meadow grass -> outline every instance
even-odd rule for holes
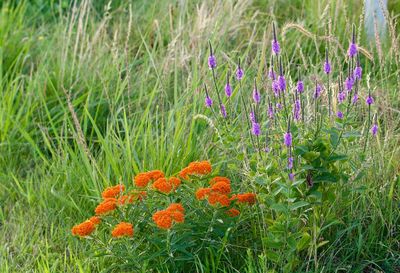
[[[346,47],[353,23],[358,27],[359,42],[365,49],[363,61],[364,73],[368,74],[379,98],[379,137],[371,142],[366,162],[357,181],[335,189],[338,199],[324,209],[341,216],[339,225],[331,230],[333,240],[318,256],[318,268],[312,255],[298,267],[301,272],[396,272],[400,269],[399,146],[400,102],[399,98],[400,76],[400,54],[398,12],[395,5],[388,17],[388,38],[367,42],[362,29],[360,3],[344,1],[233,1],[135,1],[131,3],[84,0],[69,6],[67,1],[23,1],[2,3],[0,15],[0,177],[0,272],[100,272],[111,265],[112,260],[90,254],[90,243],[73,238],[69,231],[73,225],[89,217],[104,187],[118,183],[130,184],[134,175],[142,170],[157,168],[175,174],[190,161],[206,159],[216,162],[222,171],[237,178],[245,178],[249,166],[214,145],[210,138],[217,139],[217,132],[199,114],[203,113],[204,94],[201,88],[207,72],[207,41],[212,41],[218,54],[228,63],[234,64],[239,56],[248,64],[257,63],[259,68],[267,61],[257,48],[268,48],[271,37],[271,21],[277,20],[288,63],[300,63],[310,71],[316,71],[314,64],[323,59],[325,41],[330,41],[334,55],[342,54]],[[253,249],[241,249],[232,253],[221,252],[225,246],[221,244],[205,250],[205,254],[197,259],[193,267],[196,272],[266,272],[265,257]],[[160,273],[170,271],[159,258],[155,262]],[[340,66],[340,58],[334,58],[333,65]],[[259,224],[256,219],[247,219],[254,225]],[[143,273],[148,268],[153,265],[143,264]]]

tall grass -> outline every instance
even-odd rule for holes
[[[135,1],[130,4],[120,0],[110,4],[84,0],[66,6],[53,2],[6,2],[2,4],[0,12],[0,177],[0,272],[99,272],[111,262],[104,258],[97,259],[90,254],[88,245],[69,236],[71,225],[85,218],[98,201],[87,197],[98,196],[103,188],[118,181],[128,184],[138,170],[158,168],[174,173],[191,160],[211,158],[219,160],[224,171],[231,172],[226,166],[235,165],[240,171],[242,162],[225,156],[208,138],[216,132],[202,119],[193,117],[202,111],[203,97],[200,90],[205,78],[207,41],[211,39],[223,61],[232,63],[242,56],[247,65],[264,59],[256,54],[256,47],[271,40],[271,19],[277,19],[285,48],[294,55],[284,56],[294,66],[298,64],[308,66],[323,58],[325,41],[330,40],[337,55],[347,45],[352,23],[359,24],[361,12],[356,3],[345,1],[293,1],[289,4],[279,1],[187,1]],[[343,213],[341,227],[334,230],[336,238],[319,256],[320,272],[359,271],[368,268],[394,273],[399,267],[399,159],[399,79],[400,69],[398,18],[388,13],[389,37],[377,43],[367,44],[362,33],[359,40],[365,46],[364,71],[374,80],[379,96],[379,124],[383,132],[371,146],[371,156],[360,173],[363,178],[346,189],[346,198],[335,202],[328,208]],[[222,254],[223,263],[216,262],[219,256],[210,249],[209,255],[195,264],[197,272],[264,272],[266,257],[250,249],[238,251],[236,255]],[[301,271],[309,270],[310,261],[304,261]],[[167,272],[161,263],[158,271]],[[342,65],[335,59],[334,66]]]

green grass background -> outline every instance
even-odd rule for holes
[[[87,253],[91,245],[71,237],[69,228],[90,216],[101,190],[119,180],[129,183],[134,174],[145,169],[158,168],[170,173],[178,171],[190,161],[199,159],[226,160],[208,139],[212,130],[203,122],[193,119],[194,115],[203,112],[203,95],[200,90],[206,73],[207,41],[212,41],[219,55],[233,64],[240,55],[249,63],[256,61],[257,48],[271,39],[271,21],[277,22],[287,58],[291,64],[301,63],[313,72],[324,55],[324,36],[332,34],[338,42],[333,48],[339,54],[341,45],[346,49],[353,23],[359,32],[358,42],[372,55],[372,60],[363,59],[364,74],[369,74],[378,97],[381,133],[372,146],[373,158],[365,167],[365,176],[347,198],[336,204],[335,210],[342,212],[347,220],[342,236],[325,254],[321,272],[344,272],[368,269],[383,272],[399,272],[399,169],[400,152],[399,141],[400,107],[399,90],[400,60],[399,25],[400,1],[389,1],[388,35],[379,40],[366,41],[362,23],[362,1],[329,0],[315,1],[171,1],[78,1],[75,6],[68,1],[37,0],[33,1],[0,1],[0,272],[98,272],[109,263],[106,259],[90,257]],[[252,257],[243,259],[248,261],[239,272],[263,272],[250,266]],[[355,256],[359,267],[353,267]],[[339,57],[332,62],[339,64]]]

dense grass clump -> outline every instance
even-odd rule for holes
[[[164,1],[36,1],[2,1],[0,7],[0,238],[0,272],[100,272],[105,270],[149,272],[397,272],[400,267],[399,132],[400,44],[397,1],[390,1],[389,10],[384,13],[388,29],[385,35],[368,40],[363,29],[363,1]],[[192,200],[196,189],[208,181],[199,180],[192,186],[182,183],[181,188],[189,190],[179,200],[169,196],[151,204],[151,213],[143,214],[138,210],[130,220],[134,226],[133,237],[117,239],[132,240],[146,259],[124,258],[125,249],[114,255],[93,246],[93,240],[76,238],[70,233],[73,226],[91,218],[105,188],[121,184],[129,190],[137,173],[157,169],[170,176],[178,174],[192,161],[210,160],[214,175],[230,177],[233,193],[257,192],[257,204],[241,208],[239,217],[228,217],[225,206],[217,208],[221,216],[213,219],[214,207],[201,207],[200,200]],[[180,248],[179,229],[186,236],[190,230],[177,217],[171,229],[172,237],[156,229],[150,215],[182,201],[183,206],[205,214],[191,214],[185,209],[186,224],[194,225],[194,219],[201,223],[187,248]],[[347,118],[345,105],[336,101],[342,83],[358,60],[362,70],[359,105],[351,108]],[[268,101],[276,107],[268,73],[271,66],[279,75],[279,57],[287,80],[286,107],[272,123],[268,121]],[[303,79],[306,94],[300,104],[307,122],[294,122],[293,105],[298,96],[293,92],[299,79]],[[345,56],[354,30],[360,58],[352,62]],[[276,32],[282,52],[271,61],[272,22],[276,22]],[[215,80],[208,66],[209,40],[217,60]],[[259,136],[248,128],[251,109],[255,112],[261,131]],[[102,240],[108,244],[117,223],[112,222],[112,227],[101,226]],[[215,83],[226,107],[228,119],[221,118]],[[239,60],[245,73],[241,92],[235,74]],[[323,69],[326,51],[331,67],[329,87]],[[114,236],[131,235],[128,222],[115,230]],[[213,110],[204,107],[205,84],[214,103]],[[314,103],[315,82],[325,88],[319,103]],[[232,97],[226,98],[223,91],[228,73],[232,86]],[[260,94],[262,106],[253,103],[254,78]],[[152,232],[153,244],[146,245],[139,233]],[[284,146],[283,135],[289,131],[293,136],[293,145]],[[249,113],[245,114],[240,93],[244,91]],[[364,102],[370,92],[375,100],[370,108]],[[169,248],[163,248],[168,237],[178,241]],[[374,123],[379,127],[378,133],[373,137],[369,130]],[[179,260],[151,255],[155,253],[184,259]],[[217,224],[211,233],[205,225],[210,222]],[[289,157],[293,157],[294,168],[287,168]],[[265,135],[265,126],[273,126],[270,135]],[[265,145],[270,145],[271,154],[264,153]],[[337,118],[338,111],[343,111],[344,119]]]

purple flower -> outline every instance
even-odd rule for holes
[[[355,93],[352,99],[352,103],[355,104],[358,102],[358,95],[359,94]]]
[[[294,179],[294,175],[291,171],[288,176],[289,178],[289,180],[293,181]]]
[[[264,149],[264,152],[269,153],[271,150],[267,145]]]
[[[345,81],[346,89],[347,91],[351,91],[353,87],[354,83],[354,79],[351,77],[347,77]]]
[[[326,60],[324,64],[324,71],[327,75],[328,74],[331,72],[331,68],[330,64],[328,60]]]
[[[299,80],[297,83],[297,92],[299,93],[303,93],[304,89],[304,86],[303,81]]]
[[[300,108],[301,110],[300,100],[298,99],[296,99],[294,104],[293,111],[293,115],[295,120],[298,121],[300,118]]]
[[[357,46],[354,42],[354,41],[350,43],[348,50],[348,54],[350,57],[354,57],[357,53],[358,51]]]
[[[376,135],[378,131],[378,126],[375,122],[371,129],[371,132],[373,136],[377,136]]]
[[[287,167],[288,169],[292,169],[293,167],[293,157],[288,157],[288,162]]]
[[[279,84],[277,80],[274,80],[272,83],[272,88],[275,95],[277,98],[279,95]]]
[[[225,104],[220,104],[220,110],[223,117],[226,118],[227,114],[226,109],[224,105]]]
[[[268,73],[268,75],[271,80],[275,80],[276,76],[275,71],[274,73],[273,69],[270,69]]]
[[[292,134],[290,132],[286,132],[284,135],[284,144],[288,147],[290,147],[292,144]]]
[[[277,55],[279,55],[280,51],[280,47],[279,42],[275,39],[273,39],[271,43],[272,47],[272,51]]]
[[[282,108],[282,107],[281,103],[277,102],[279,103],[276,103],[276,108],[279,110],[283,109]]]
[[[250,121],[253,123],[257,122],[256,121],[255,116],[253,110],[252,113],[251,111],[249,115],[250,117]]]
[[[211,107],[213,103],[212,99],[207,95],[205,99],[205,103],[206,107]]]
[[[252,125],[252,134],[258,136],[261,134],[260,124],[256,122],[253,122]]]
[[[253,99],[256,104],[260,103],[261,98],[260,95],[259,91],[255,88],[253,91]]]
[[[212,54],[211,54],[208,59],[208,65],[210,69],[214,69],[216,66],[217,65],[215,56]]]
[[[230,84],[229,83],[228,81],[225,86],[225,93],[227,97],[230,97],[232,94],[232,89]]]
[[[362,70],[361,66],[356,66],[354,70],[354,78],[355,78],[359,80],[361,79],[362,75]]]
[[[345,100],[346,96],[346,93],[342,91],[339,92],[337,98],[338,96],[338,102],[341,103]]]
[[[238,81],[239,79],[239,81],[243,78],[244,74],[244,71],[243,70],[239,65],[236,71],[236,77]]]
[[[282,75],[281,75],[278,77],[279,89],[280,90],[284,92],[286,88],[286,81],[284,76]]]
[[[344,116],[342,112],[340,111],[338,111],[337,114],[337,116],[339,119],[343,119],[343,115]]]
[[[270,104],[268,108],[268,115],[270,119],[273,119],[274,117],[274,113],[272,105]]]
[[[374,99],[370,94],[366,99],[366,103],[369,105],[373,104],[374,103]]]
[[[318,84],[316,84],[314,96],[314,98],[319,98],[321,94],[322,90],[322,87]]]

